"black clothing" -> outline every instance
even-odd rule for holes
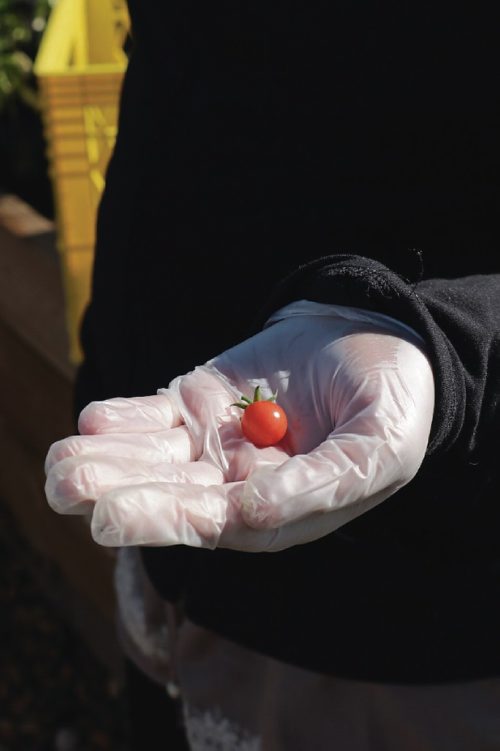
[[[93,297],[82,332],[86,358],[78,379],[78,407],[93,399],[149,393],[251,334],[272,310],[296,298],[374,308],[413,326],[426,340],[435,372],[437,403],[428,455],[415,480],[381,505],[322,540],[273,554],[249,554],[223,550],[143,549],[144,560],[155,585],[165,598],[182,597],[190,619],[246,646],[316,671],[376,681],[434,682],[500,675],[500,580],[498,470],[494,455],[499,436],[500,302],[498,195],[499,154],[498,49],[492,2],[461,10],[449,3],[361,4],[180,3],[158,4],[130,0],[135,42],[123,91],[119,133],[99,214]],[[423,279],[420,272],[417,248],[423,252]]]
[[[182,720],[182,712],[179,702],[169,698],[165,688],[154,682],[143,673],[130,661],[126,659],[125,664],[126,692],[125,696],[128,728],[127,751],[152,751],[156,749],[168,749],[168,751],[189,751],[189,746],[185,736]]]

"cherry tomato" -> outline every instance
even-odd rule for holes
[[[244,413],[241,420],[242,431],[246,438],[259,447],[271,446],[279,442],[286,434],[288,425],[286,415],[283,409],[275,403],[276,395],[266,400],[262,400],[259,386],[255,390],[253,401],[244,396],[234,405],[243,409]]]
[[[287,429],[287,418],[283,409],[275,403],[270,401],[259,401],[251,404],[245,409],[241,422],[242,431],[246,438],[259,447],[264,447],[271,446],[277,443],[285,436]]]

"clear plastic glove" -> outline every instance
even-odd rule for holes
[[[167,546],[177,544],[211,548],[218,546],[245,551],[275,551],[321,538],[383,501],[413,478],[426,452],[434,406],[434,382],[431,368],[418,336],[409,328],[386,316],[357,309],[299,301],[277,312],[260,333],[174,381],[154,396],[93,402],[80,413],[79,435],[55,443],[48,453],[46,493],[51,507],[60,513],[81,514],[93,510],[91,532],[97,543],[109,546],[140,545]],[[250,396],[259,384],[265,397],[277,391],[279,404],[287,411],[289,429],[280,445],[258,449],[241,434],[241,409],[232,405],[242,394]]]

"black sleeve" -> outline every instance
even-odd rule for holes
[[[263,311],[260,323],[279,307],[298,299],[308,299],[317,302],[350,305],[385,313],[413,327],[426,341],[435,377],[436,403],[428,454],[446,451],[452,447],[469,461],[490,451],[500,433],[500,274],[476,275],[455,279],[432,279],[411,284],[378,261],[358,255],[326,256],[301,267],[281,283]]]

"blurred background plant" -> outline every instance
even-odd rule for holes
[[[15,106],[18,98],[33,107],[38,107],[36,89],[32,72],[33,61],[37,51],[41,35],[45,27],[51,8],[56,0],[35,0],[31,2],[24,0],[0,0],[0,111],[10,106]]]
[[[51,9],[57,0],[0,0],[0,192],[14,192],[47,216],[53,216],[52,192],[49,178],[38,99],[36,79],[33,73],[33,64]]]

